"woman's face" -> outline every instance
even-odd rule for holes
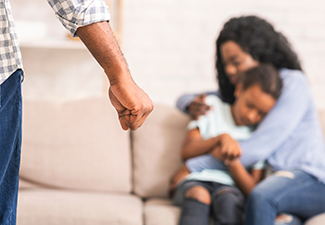
[[[251,55],[243,51],[241,47],[233,41],[228,41],[221,45],[220,49],[222,60],[222,62],[224,66],[224,70],[230,81],[233,85],[236,85],[238,81],[238,76],[240,72],[243,72],[258,65],[260,63],[259,62],[253,59]]]

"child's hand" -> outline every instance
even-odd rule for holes
[[[209,152],[216,158],[222,161],[224,161],[223,157],[221,153],[221,147],[219,143],[211,150],[213,151]]]
[[[198,120],[200,116],[205,115],[212,107],[205,104],[205,102],[206,94],[202,94],[198,96],[190,103],[190,104],[188,107],[188,112],[192,119],[197,120]]]
[[[223,134],[216,137],[217,141],[217,143],[216,147],[212,150],[211,154],[215,156],[217,158],[223,160],[226,165],[230,164],[233,160],[241,156],[241,150],[239,146],[238,142],[231,138],[231,136],[227,134]]]

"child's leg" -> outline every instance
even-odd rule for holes
[[[186,165],[185,165],[179,169],[172,178],[171,181],[171,185],[170,189],[171,191],[175,189],[175,188],[179,183],[181,181],[189,174],[190,174],[190,173]]]
[[[210,205],[208,205],[197,200],[189,198],[186,198],[182,206],[181,211],[180,219],[178,224],[181,225],[209,225],[209,213]]]
[[[174,205],[181,207],[181,213],[179,221],[179,225],[209,225],[209,217],[210,211],[211,197],[209,189],[211,189],[210,184],[206,182],[194,181],[186,181],[180,185],[176,188],[173,200]]]
[[[243,194],[238,188],[230,186],[223,185],[223,186],[215,190],[212,194],[212,206],[213,214],[215,221],[215,225],[242,225],[243,223],[244,198]]]
[[[295,216],[288,214],[281,214],[279,215],[278,215],[275,221],[274,225],[301,225],[303,224],[301,220],[301,219],[296,216]]]

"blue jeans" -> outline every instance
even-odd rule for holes
[[[0,85],[0,225],[12,225],[16,224],[17,197],[18,193],[19,171],[20,159],[22,120],[22,109],[21,86],[21,79],[23,75],[22,70],[16,70],[6,81]]]
[[[192,180],[188,180],[183,183],[176,188],[173,198],[173,204],[177,206],[181,207],[181,212],[179,225],[187,224],[185,225],[209,224],[209,214],[214,218],[214,225],[242,225],[242,219],[244,206],[244,202],[245,198],[243,194],[237,187],[231,186],[226,185],[214,182],[208,182]],[[188,202],[188,198],[185,197],[185,193],[191,188],[197,186],[205,188],[210,194],[211,198],[211,205],[207,205],[202,203]]]
[[[192,187],[196,186],[200,186],[206,188],[210,193],[212,198],[211,213],[215,220],[216,224],[222,224],[221,221],[234,221],[235,218],[241,218],[243,214],[239,211],[245,207],[239,205],[244,204],[244,197],[241,193],[237,188],[233,187],[212,182],[205,182],[192,180],[188,180],[183,183],[176,188],[174,192],[173,199],[173,204],[181,208],[180,224],[189,216],[191,222],[186,224],[199,224],[194,221],[202,220],[206,220],[203,215],[199,215],[199,212],[202,212],[202,206],[193,204],[189,205],[186,203],[186,199],[185,195],[186,191]],[[302,225],[302,220],[298,217],[293,215],[285,214],[283,219],[278,219],[271,224],[273,225]],[[226,190],[227,194],[223,194],[223,198],[218,197],[218,193],[222,190]],[[229,225],[236,224],[242,224],[241,222],[233,223],[226,223]],[[190,206],[195,208],[189,209]],[[206,222],[207,225],[210,222]],[[186,215],[190,213],[191,215]],[[201,222],[200,224],[205,224]]]
[[[305,220],[315,215],[325,212],[325,185],[309,174],[300,170],[292,170],[290,171],[278,172],[262,181],[257,185],[249,196],[246,211],[246,225],[273,225],[277,214],[286,213],[297,216],[303,220]]]

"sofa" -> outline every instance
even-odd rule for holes
[[[24,100],[23,123],[23,135],[20,176],[20,185],[18,199],[18,225],[151,225],[176,225],[179,218],[180,209],[172,205],[168,195],[169,179],[182,164],[179,151],[182,143],[189,118],[173,107],[160,104],[156,104],[154,110],[142,127],[134,132],[121,130],[116,113],[105,96],[66,102],[45,102]],[[325,225],[325,213],[314,217],[307,221],[305,225]],[[325,128],[325,113],[322,113],[322,122]]]

